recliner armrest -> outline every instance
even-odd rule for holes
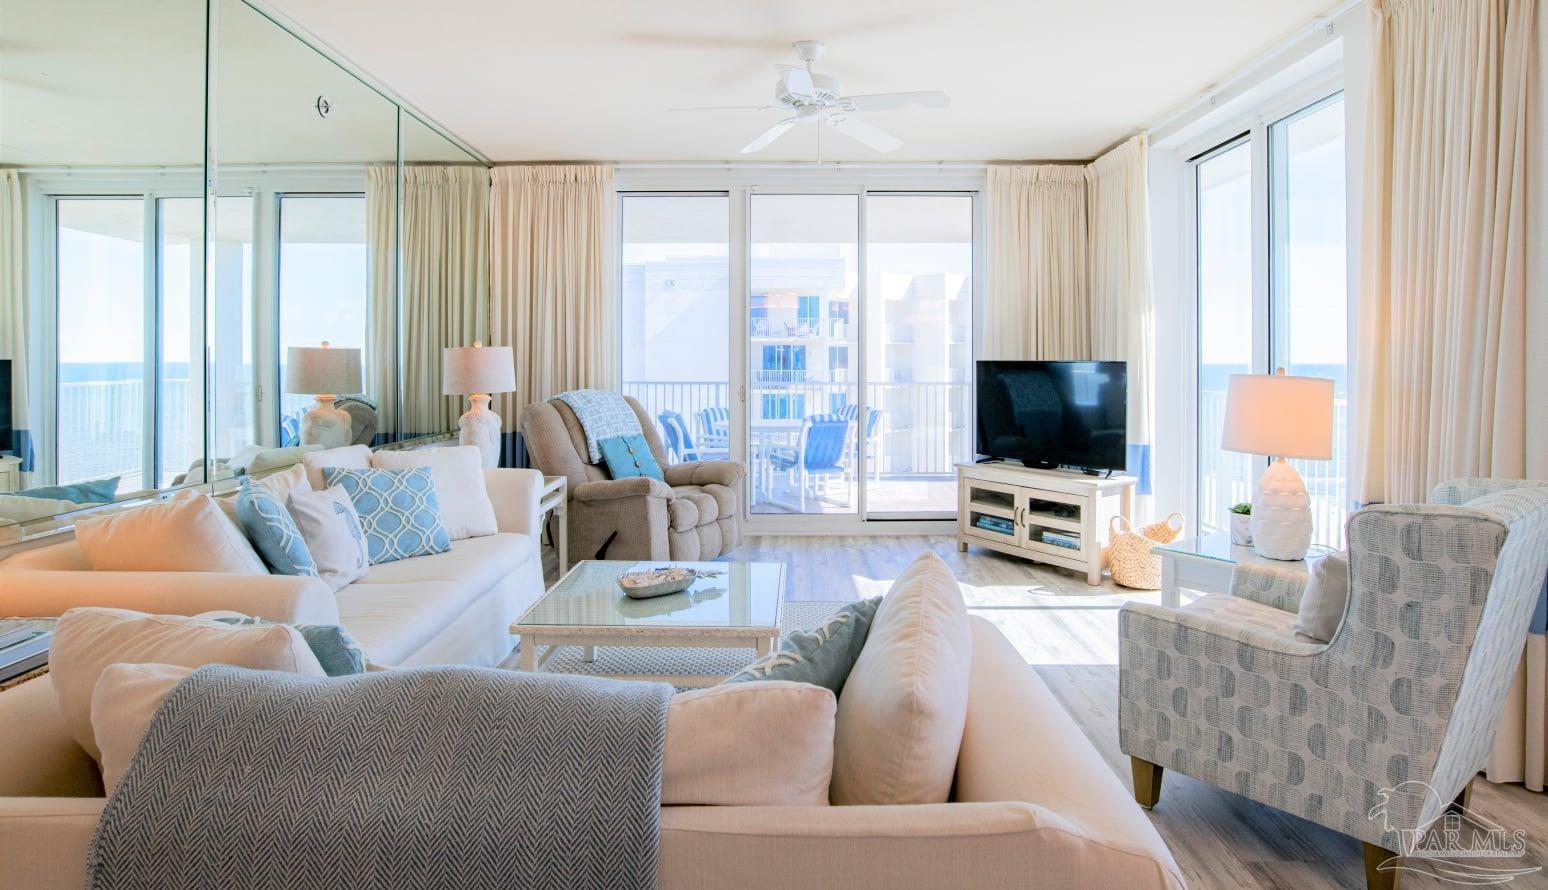
[[[648,477],[641,476],[622,479],[587,482],[575,487],[571,494],[574,500],[585,502],[596,502],[638,497],[651,497],[669,500],[673,497],[670,487],[661,481]]]
[[[669,485],[702,485],[715,484],[732,487],[746,476],[746,468],[742,463],[728,460],[717,461],[696,461],[681,463],[664,468],[665,481]]]

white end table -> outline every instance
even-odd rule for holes
[[[1256,564],[1293,574],[1304,580],[1309,574],[1310,562],[1334,552],[1331,548],[1313,544],[1306,559],[1295,561],[1276,560],[1259,555],[1249,546],[1233,545],[1227,531],[1180,539],[1172,544],[1156,548],[1161,561],[1162,587],[1162,605],[1176,609],[1180,604],[1180,589],[1184,587],[1206,593],[1227,593],[1230,589],[1232,572],[1237,564]]]
[[[558,574],[562,578],[568,570],[567,537],[567,476],[543,476],[543,485],[540,490],[539,517],[540,524],[548,524],[558,559]]]

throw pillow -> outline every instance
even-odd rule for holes
[[[864,646],[839,696],[831,799],[834,804],[896,804],[941,803],[948,801],[966,718],[971,657],[971,630],[960,588],[944,561],[926,551],[895,581],[878,608]]]
[[[349,496],[340,487],[315,491],[294,490],[290,495],[288,508],[313,560],[317,574],[335,592],[364,576],[369,569],[368,549],[363,524]]]
[[[101,504],[114,502],[121,477],[117,475],[107,478],[63,485],[33,487],[12,493],[18,497],[24,497],[57,500],[65,500],[80,504]]]
[[[778,681],[720,686],[676,694],[669,705],[662,773],[662,804],[740,806],[827,805],[833,760],[833,739],[836,703],[833,692],[811,684]]]
[[[327,484],[342,486],[357,510],[366,539],[370,564],[376,564],[445,552],[450,549],[450,537],[440,518],[440,509],[429,467],[406,470],[357,470],[328,467],[323,470]]]
[[[1323,557],[1311,564],[1307,585],[1300,601],[1297,619],[1292,628],[1300,635],[1318,642],[1330,642],[1342,621],[1349,599],[1349,554],[1347,550]]]
[[[443,522],[452,540],[491,535],[498,532],[495,510],[487,492],[480,449],[474,446],[455,446],[404,451],[378,451],[371,455],[371,466],[375,469],[399,470],[426,467],[430,469]]]
[[[100,752],[99,760],[104,788],[107,794],[111,794],[130,765],[150,724],[166,695],[195,668],[157,664],[117,663],[107,666],[94,688],[91,699],[91,722],[95,741]]]
[[[599,441],[599,447],[610,476],[615,479],[645,476],[665,482],[664,473],[651,452],[643,434],[614,437]]]
[[[365,470],[370,468],[370,449],[362,444],[302,453],[301,458],[311,489],[318,490],[328,487],[323,470],[330,467]]]
[[[302,535],[284,502],[267,487],[249,478],[244,478],[237,496],[237,516],[246,535],[265,562],[274,573],[286,575],[318,576],[318,570]]]
[[[79,608],[66,611],[55,626],[50,649],[50,674],[62,716],[76,741],[94,758],[100,758],[91,725],[91,701],[97,682],[107,666],[119,663],[158,663],[189,667],[218,663],[263,670],[279,670],[323,677],[324,671],[297,630],[286,626],[234,627],[214,621],[181,616],[157,616],[125,610],[97,608]]]
[[[779,650],[751,664],[723,682],[730,684],[754,681],[782,680],[813,684],[830,690],[836,695],[841,691],[863,647],[881,598],[877,597],[845,605],[813,632],[788,632]]]
[[[369,660],[363,648],[342,626],[334,624],[291,624],[301,635],[327,675],[331,677],[346,676],[365,673]],[[229,625],[242,626],[264,626],[278,623],[229,611],[206,612],[196,617],[209,618]]]
[[[227,519],[210,496],[188,492],[182,496],[109,515],[84,517],[75,524],[75,539],[95,571],[168,571],[261,574],[269,573],[239,528]]]

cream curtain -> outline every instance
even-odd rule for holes
[[[517,366],[517,392],[496,397],[496,407],[508,433],[518,430],[520,410],[528,404],[571,388],[616,386],[615,329],[611,267],[613,247],[613,168],[606,165],[520,165],[494,167],[491,201],[492,238],[491,275],[493,344],[512,346]]]
[[[397,168],[394,163],[368,166],[365,198],[369,271],[366,346],[363,352],[364,394],[378,405],[378,434],[393,438],[398,430],[397,419],[398,384],[397,380],[398,328],[396,221],[397,217],[396,188]]]
[[[27,303],[25,257],[25,209],[19,173],[13,169],[0,170],[0,358],[11,359],[11,418],[14,453],[22,458],[22,471],[29,474],[33,471],[32,434],[36,429],[31,422],[29,396],[28,308]]]
[[[1085,171],[1083,165],[991,165],[988,170],[988,286],[982,330],[985,359],[1087,359],[1092,349],[1088,279],[1088,230]]]
[[[1141,133],[1084,168],[1088,192],[1090,325],[1092,359],[1127,361],[1128,386],[1127,417],[1129,447],[1128,472],[1139,478],[1135,514],[1146,519],[1152,515],[1151,489],[1154,395],[1154,316],[1151,296],[1147,185],[1147,137]]]
[[[1528,472],[1527,416],[1544,408],[1528,403],[1527,365],[1528,335],[1529,300],[1544,298],[1527,290],[1528,250],[1527,220],[1529,140],[1535,138],[1528,108],[1532,72],[1538,65],[1534,0],[1371,0],[1372,61],[1364,181],[1354,492],[1361,502],[1422,501],[1433,485],[1450,477],[1522,477]],[[1487,775],[1492,781],[1521,781],[1538,790],[1543,789],[1548,681],[1541,605],[1495,741]]]
[[[1432,485],[1453,476],[1520,477],[1526,470],[1527,235],[1526,230],[1527,89],[1534,58],[1534,0],[1371,0],[1372,66],[1364,180],[1354,492],[1359,502],[1421,502]]]
[[[408,437],[456,430],[458,417],[465,409],[462,397],[442,394],[442,349],[489,339],[490,295],[489,263],[490,259],[489,170],[476,166],[407,165],[403,168],[402,315],[403,363],[407,370],[402,383],[400,430]]]

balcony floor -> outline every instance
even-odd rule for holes
[[[954,514],[957,506],[957,489],[954,475],[905,475],[883,474],[878,482],[874,477],[866,479],[868,510],[872,513],[931,513]],[[832,482],[814,481],[817,491],[808,490],[803,511],[807,514],[853,514],[858,508],[858,487],[853,479],[848,482],[835,478]],[[773,474],[771,490],[757,490],[750,511],[755,514],[803,514],[799,494],[799,482],[788,482],[784,473]]]

